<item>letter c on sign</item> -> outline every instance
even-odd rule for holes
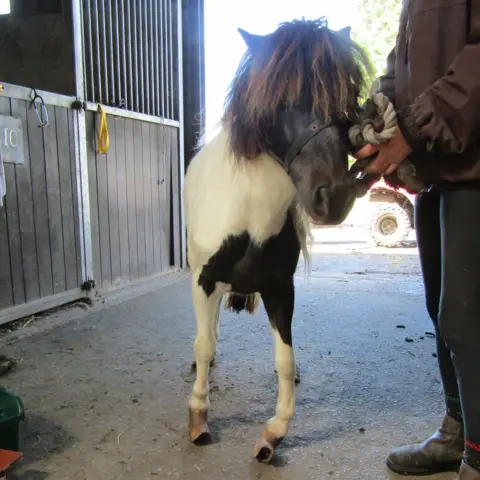
[[[11,130],[9,134],[9,141],[10,145],[12,148],[16,148],[18,145],[18,136],[19,138],[18,131],[16,130]]]

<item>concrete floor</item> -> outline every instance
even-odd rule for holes
[[[160,279],[159,284],[114,294],[88,311],[73,307],[0,336],[0,351],[19,359],[18,367],[0,382],[23,397],[27,418],[21,429],[24,458],[14,473],[17,480],[230,479],[306,479],[379,480],[399,478],[387,471],[383,460],[391,447],[419,440],[436,429],[442,416],[442,394],[434,353],[434,340],[424,335],[432,329],[425,312],[415,246],[384,252],[367,245],[356,230],[325,229],[315,233],[323,242],[316,244],[313,274],[307,282],[300,271],[297,281],[297,303],[294,326],[294,339],[303,382],[296,388],[296,414],[290,430],[272,465],[261,465],[251,458],[251,448],[264,423],[274,412],[276,392],[272,347],[267,319],[263,307],[255,316],[223,314],[217,366],[211,371],[212,405],[210,424],[216,443],[205,447],[193,447],[186,439],[187,414],[186,403],[194,378],[190,370],[193,353],[194,326],[188,274],[176,274]],[[454,473],[430,477],[436,480],[454,479]]]

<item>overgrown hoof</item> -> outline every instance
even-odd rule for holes
[[[258,462],[265,463],[269,463],[272,459],[274,455],[276,448],[281,442],[284,439],[276,437],[265,427],[260,437],[257,441],[255,445],[253,450],[253,454],[254,458],[256,458]]]
[[[189,437],[191,442],[198,446],[204,445],[208,444],[212,442],[212,436],[207,423],[207,419],[208,411],[204,411],[196,410],[189,409]]]

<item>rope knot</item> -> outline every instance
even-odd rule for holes
[[[359,149],[368,144],[378,145],[387,143],[396,134],[398,127],[396,111],[394,106],[385,95],[378,93],[373,95],[366,101],[362,107],[358,118],[358,122],[349,129],[349,140],[355,149]],[[416,177],[416,171],[415,167],[407,157],[397,168],[393,174],[384,176],[386,183],[395,189],[402,187],[411,193],[417,193],[425,189],[427,186]],[[367,175],[363,174],[359,180],[363,185],[368,186],[359,190],[361,193],[357,197],[365,195],[370,187],[376,182],[377,175]],[[357,160],[352,166],[350,170],[353,173],[363,173],[364,170],[374,157]]]

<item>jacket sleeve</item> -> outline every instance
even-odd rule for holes
[[[480,1],[474,0],[471,4],[469,44],[464,47],[457,55],[445,76],[441,78],[417,97],[413,103],[397,112],[399,125],[407,141],[413,149],[434,152],[441,154],[461,154],[476,144],[480,143]]]
[[[396,52],[396,48],[393,48],[387,57],[387,66],[385,74],[377,78],[373,84],[370,91],[370,95],[373,95],[377,93],[381,93],[388,97],[391,102],[395,105],[395,72]]]

